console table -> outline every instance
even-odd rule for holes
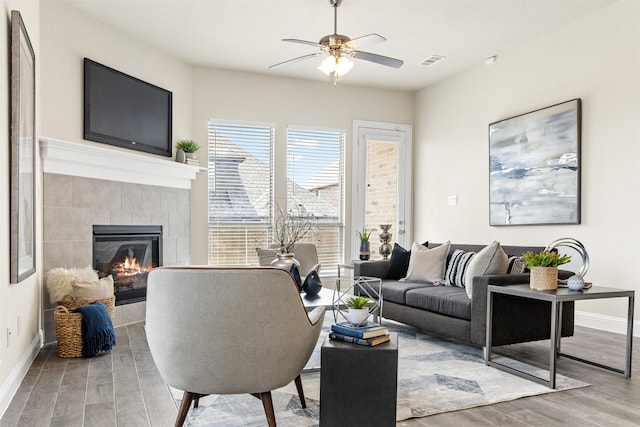
[[[566,288],[540,291],[531,289],[529,284],[502,286],[489,285],[487,289],[487,311],[485,360],[486,364],[547,386],[551,388],[556,388],[556,359],[561,356],[584,363],[622,374],[629,379],[631,375],[631,366],[634,305],[634,291],[597,286],[579,291],[573,291]],[[549,380],[541,378],[497,362],[491,359],[492,354],[493,310],[494,294],[503,294],[544,301],[548,301],[551,305],[550,353],[549,360]],[[562,323],[562,302],[596,299],[604,298],[628,298],[625,369],[620,369],[560,352],[560,343],[561,339],[560,327]]]

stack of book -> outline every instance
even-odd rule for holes
[[[185,163],[190,165],[199,166],[200,164],[199,160],[197,159],[186,158],[185,161]]]
[[[345,322],[343,323],[338,323],[331,326],[331,331],[328,337],[332,340],[336,340],[368,346],[375,346],[386,342],[390,340],[389,332],[388,329],[376,323],[368,322],[364,325],[360,326],[353,326],[349,323]]]

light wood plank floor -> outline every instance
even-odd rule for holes
[[[42,349],[6,413],[0,421],[0,427],[19,426],[95,426],[171,426],[175,420],[177,409],[155,367],[147,346],[143,326],[139,323],[117,328],[117,345],[112,352],[90,359],[60,359],[55,354],[55,347],[46,347]],[[569,426],[640,426],[640,378],[626,379],[620,375],[566,359],[559,359],[558,372],[589,383],[589,387],[521,399],[513,401],[401,422],[397,426],[419,427],[424,426]],[[617,366],[623,367],[624,336],[578,327],[575,337],[563,340],[563,351]],[[504,347],[501,352],[539,366],[545,366],[548,359],[548,341]],[[639,358],[636,351],[633,362],[638,367]]]

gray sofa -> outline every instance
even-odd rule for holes
[[[529,274],[525,273],[479,276],[473,277],[472,290],[472,298],[468,297],[465,288],[448,286],[435,286],[431,283],[393,280],[386,279],[389,268],[389,260],[354,262],[354,276],[382,277],[383,317],[411,325],[426,332],[478,346],[485,346],[486,327],[487,285],[500,285],[529,283]],[[492,345],[504,345],[546,339],[550,338],[550,304],[542,301],[535,301],[507,295],[494,295],[494,321]],[[562,336],[572,336],[574,329],[574,303],[564,303],[562,317]],[[519,256],[529,250],[539,252],[545,248],[539,247],[517,246],[501,246],[508,255]],[[455,249],[479,252],[485,245],[472,245],[451,244],[449,259]],[[565,278],[574,273],[560,271],[561,278]],[[429,249],[438,246],[437,243],[428,245]]]

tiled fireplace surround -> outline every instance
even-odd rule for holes
[[[190,262],[190,185],[200,168],[131,152],[109,149],[93,145],[40,138],[43,176],[43,273],[57,267],[84,267],[92,264],[92,228],[93,224],[120,225],[163,225],[163,265],[184,265]],[[145,315],[145,302],[115,306],[114,327],[143,320]],[[53,342],[56,338],[53,316],[55,304],[50,302],[46,287],[43,291],[43,313],[45,342]]]

